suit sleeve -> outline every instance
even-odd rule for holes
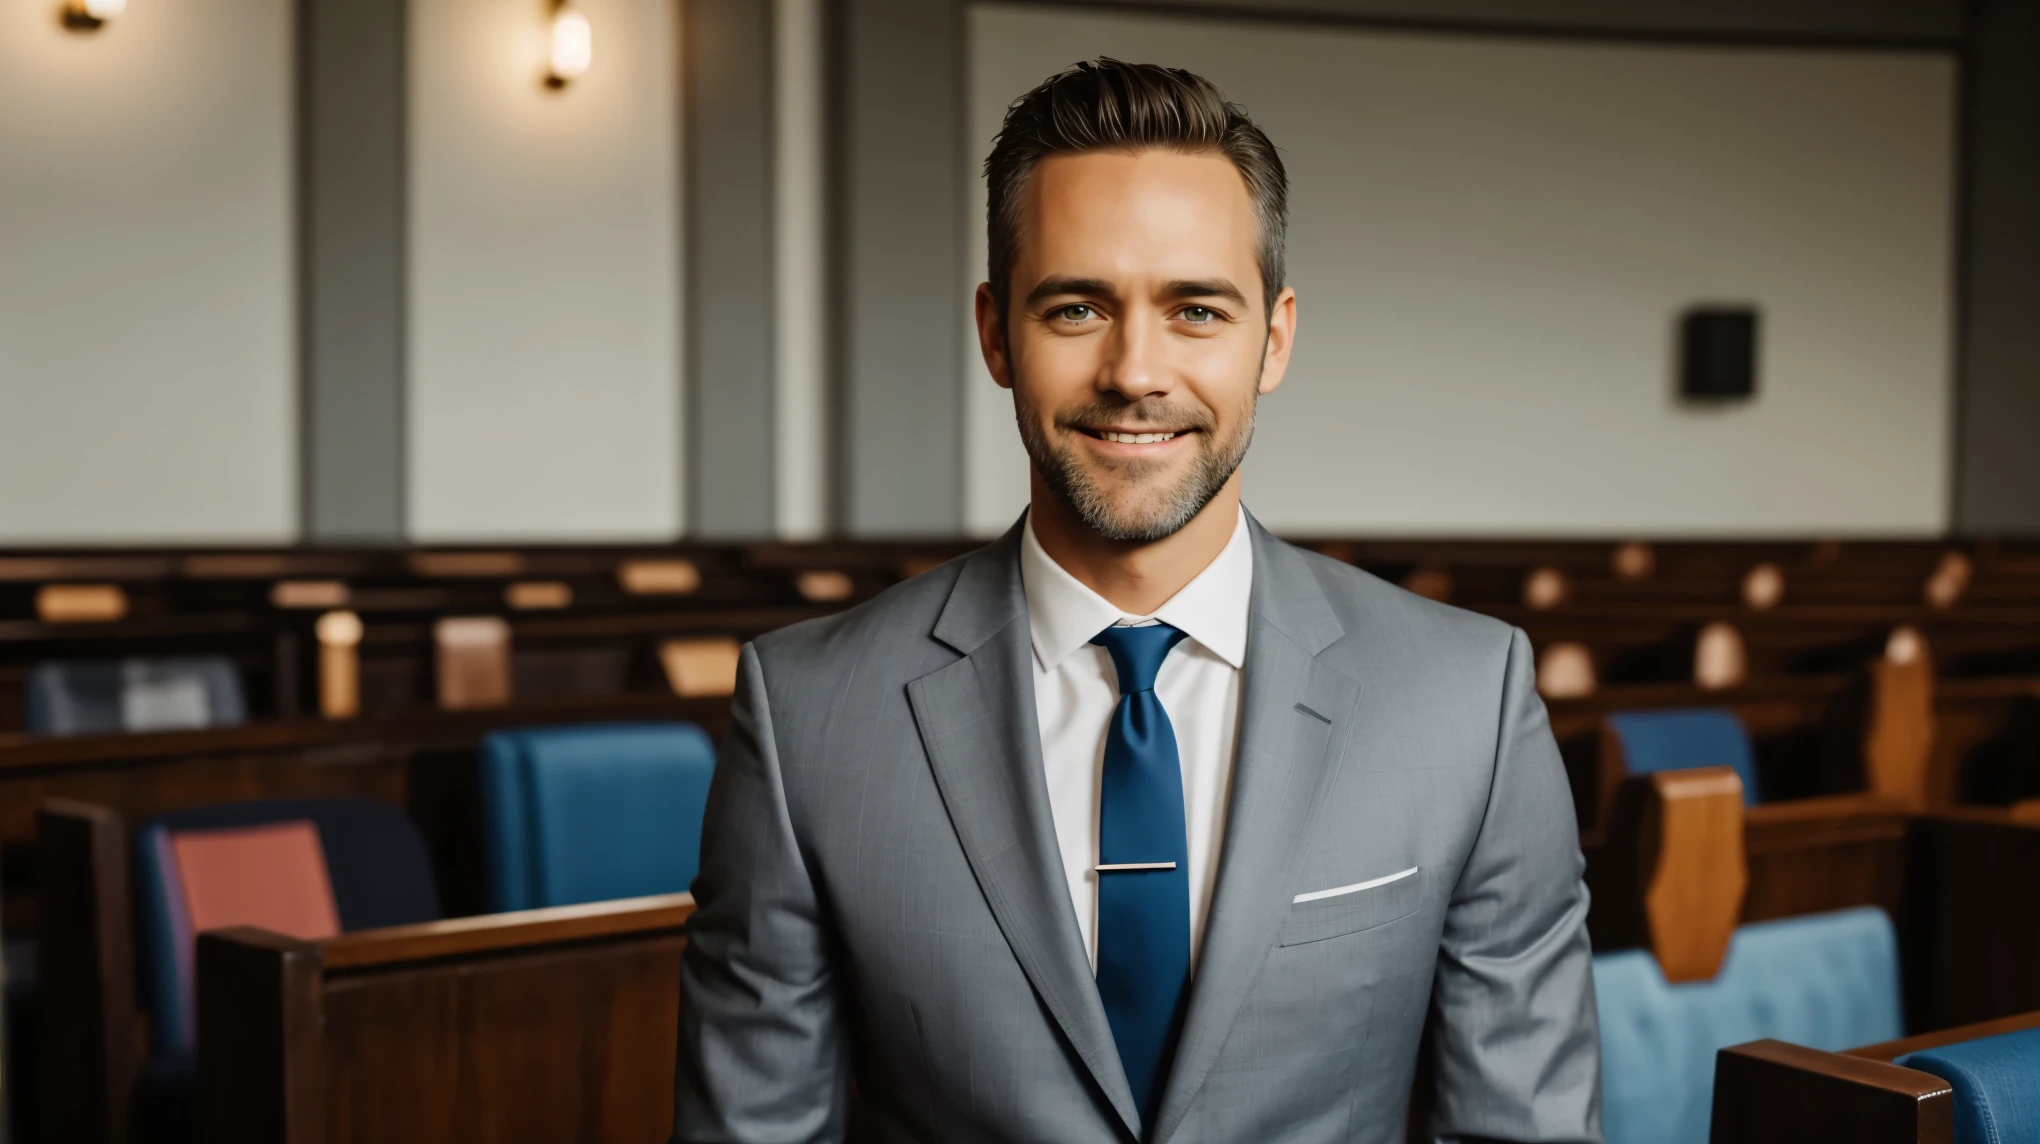
[[[831,967],[826,916],[796,840],[774,738],[763,668],[754,644],[744,646],[733,708],[733,724],[717,762],[705,812],[699,873],[692,886],[697,903],[681,965],[682,998],[677,1059],[674,1144],[803,1144],[844,1138],[848,1070],[845,1032]]]
[[[1569,785],[1534,680],[1534,664],[1526,635],[1512,631],[1503,683],[1494,766],[1483,823],[1454,891],[1444,928],[1431,1012],[1436,1088],[1432,1133],[1438,1141],[1600,1142],[1599,1035],[1586,922],[1588,900]]]

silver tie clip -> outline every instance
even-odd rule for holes
[[[1142,871],[1153,870],[1171,870],[1176,869],[1178,864],[1172,860],[1168,862],[1102,864],[1094,867],[1096,872]]]

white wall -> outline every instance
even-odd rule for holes
[[[95,35],[62,30],[54,0],[0,0],[0,544],[127,542],[279,542],[295,535],[296,489],[290,5],[232,0],[141,3]]]
[[[577,0],[594,27],[593,68],[562,92],[543,88],[545,7],[539,0],[433,0],[411,4],[408,356],[408,462],[410,530],[420,540],[671,538],[681,526],[679,356],[680,307],[677,53],[673,0]]]
[[[960,291],[983,279],[983,186],[975,171],[1009,101],[1068,63],[1100,54],[1187,67],[1207,75],[1252,113],[1281,149],[1291,180],[1290,276],[1300,298],[1300,346],[1287,384],[1266,400],[1246,471],[1248,504],[1271,526],[1296,533],[1931,533],[1948,519],[1954,64],[1942,56],[1492,40],[980,5],[971,15],[971,253]],[[1738,408],[1684,408],[1673,398],[1673,323],[1689,304],[1749,300],[1764,308],[1759,398]],[[973,341],[962,369],[968,404],[968,525],[979,533],[1003,529],[1027,497],[1009,398],[986,378]]]

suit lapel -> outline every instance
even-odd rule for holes
[[[1153,1132],[1145,1138],[1160,1144],[1179,1126],[1214,1062],[1277,937],[1289,903],[1283,892],[1293,880],[1302,844],[1356,707],[1360,688],[1352,678],[1317,661],[1317,654],[1345,633],[1303,556],[1253,523],[1255,564],[1248,646],[1243,673],[1242,716],[1219,872],[1202,944],[1189,1009]]]
[[[1095,985],[1067,889],[1049,804],[1036,715],[1029,629],[1018,568],[1018,528],[968,559],[933,634],[963,654],[962,659],[908,684],[908,696],[940,794],[987,903],[1033,987],[1128,1128],[1138,1135],[1138,1116]]]

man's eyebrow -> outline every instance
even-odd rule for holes
[[[1115,298],[1116,290],[1101,279],[1063,276],[1055,276],[1043,280],[1027,295],[1026,303],[1031,305],[1049,297],[1069,295]]]
[[[1243,307],[1247,305],[1247,300],[1242,292],[1229,280],[1222,278],[1206,279],[1174,280],[1164,285],[1163,296],[1172,299],[1183,299],[1205,297],[1223,298]]]

